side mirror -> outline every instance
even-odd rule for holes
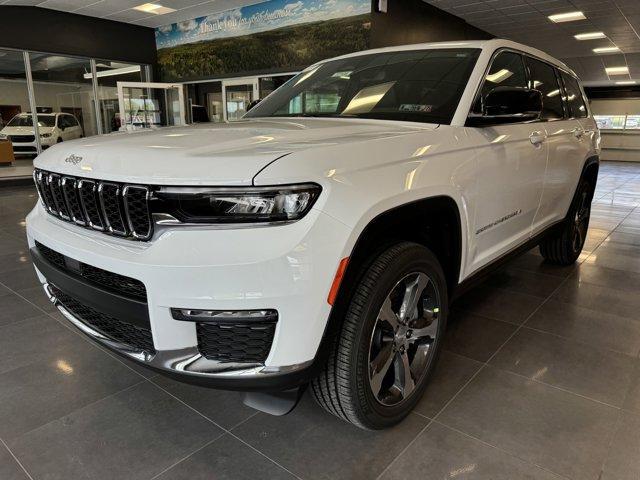
[[[246,110],[246,112],[248,112],[262,101],[262,99],[256,99],[248,104]]]
[[[489,92],[482,100],[482,114],[473,114],[469,116],[467,124],[471,126],[485,126],[506,123],[512,123],[537,120],[541,115],[543,107],[543,102],[541,92],[533,89],[513,87],[497,87]]]

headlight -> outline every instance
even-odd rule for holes
[[[214,188],[162,187],[154,192],[151,204],[152,212],[171,216],[183,223],[218,224],[273,222],[285,222],[298,220],[308,213],[320,194],[322,188],[316,184],[302,184],[296,185],[261,187],[228,187]]]
[[[40,137],[45,138],[50,138],[52,135],[52,133],[42,133],[41,132]]]
[[[0,132],[0,140],[4,140],[8,139],[8,135],[4,134],[1,134]]]

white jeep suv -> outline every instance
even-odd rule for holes
[[[583,247],[599,163],[599,134],[577,77],[565,65],[540,51],[503,40],[411,45],[356,53],[314,64],[270,95],[237,123],[170,128],[143,132],[124,132],[73,142],[43,153],[36,160],[35,180],[42,200],[27,217],[28,239],[35,267],[48,295],[70,322],[102,345],[174,377],[219,388],[246,390],[246,403],[276,414],[292,409],[306,384],[324,409],[363,428],[380,429],[399,422],[419,400],[437,361],[451,300],[509,256],[537,245],[548,262],[565,265],[576,261]]]

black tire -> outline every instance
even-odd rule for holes
[[[448,301],[446,280],[441,266],[434,254],[428,249],[416,243],[401,242],[382,252],[366,269],[355,287],[339,334],[333,339],[327,361],[322,373],[311,382],[311,390],[318,404],[330,413],[359,427],[373,430],[386,428],[398,423],[407,416],[421,397],[435,366],[441,349],[442,339],[448,315]],[[424,273],[431,281],[429,289],[437,289],[438,309],[419,306],[415,310],[421,322],[429,311],[432,320],[437,316],[438,323],[431,326],[436,332],[434,341],[428,343],[429,360],[423,360],[426,366],[419,370],[424,373],[413,383],[412,392],[397,405],[383,405],[373,392],[370,365],[375,330],[380,323],[381,308],[403,279]],[[420,290],[416,286],[416,291],[420,292],[421,298],[416,304],[421,305],[426,303],[427,288]],[[393,341],[393,356],[401,361],[400,350],[396,351],[396,336]],[[407,342],[406,352],[407,358],[411,347]],[[390,370],[391,375],[398,375],[397,370]],[[388,377],[383,374],[378,377],[387,381]],[[411,336],[412,330],[408,330],[407,339]],[[406,355],[403,346],[401,354]]]
[[[62,143],[63,141],[64,140],[60,137],[58,137],[56,143]]]
[[[539,250],[544,259],[550,263],[565,266],[573,264],[579,257],[583,248],[587,233],[589,224],[593,188],[589,181],[583,179],[580,183],[569,212],[562,228],[554,235],[545,239],[539,245]]]

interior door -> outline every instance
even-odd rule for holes
[[[478,146],[475,151],[477,188],[472,250],[468,267],[470,272],[477,270],[530,238],[532,224],[541,199],[547,156],[544,122],[504,124],[478,128],[467,128],[468,135],[473,136],[472,143]],[[496,55],[487,74],[474,108],[477,113],[481,112],[483,98],[496,87],[526,87],[527,75],[522,56],[516,52],[504,51]]]
[[[186,111],[184,97],[183,84],[178,84],[143,82],[117,82],[120,129],[134,129],[170,126],[186,125]]]
[[[223,82],[223,110],[224,120],[230,122],[240,120],[246,112],[249,104],[253,101],[257,99],[259,94],[258,79],[254,78],[255,79],[229,80]]]

